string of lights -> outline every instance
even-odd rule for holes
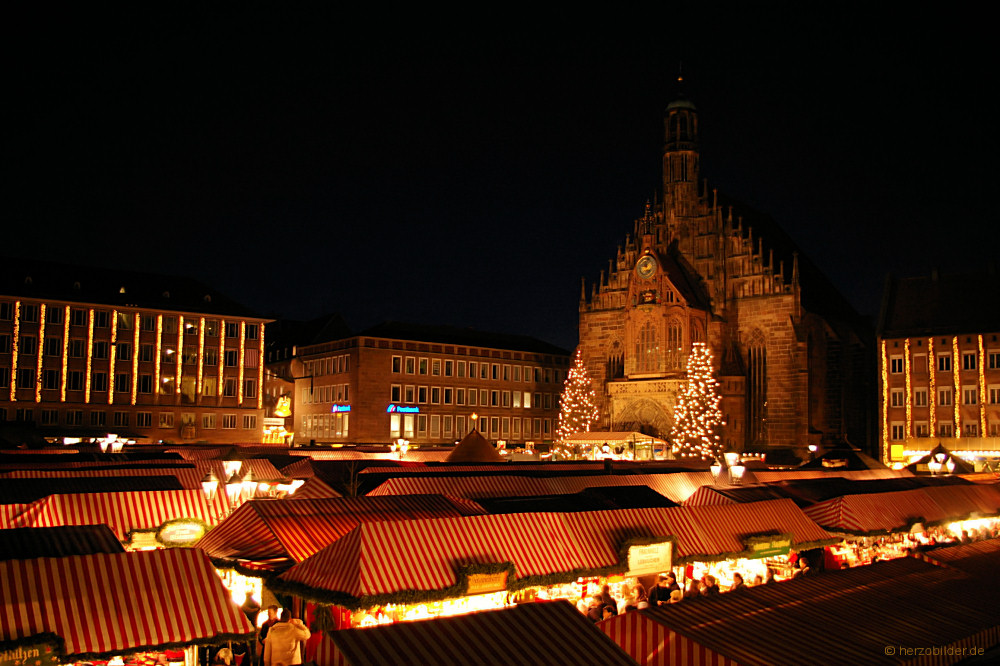
[[[717,459],[722,453],[722,446],[717,430],[723,423],[723,415],[720,407],[721,397],[717,381],[713,376],[712,355],[706,343],[692,343],[692,351],[687,364],[687,380],[682,391],[678,394],[674,412],[674,423],[670,433],[673,452],[683,458]]]
[[[580,432],[589,432],[592,425],[599,420],[599,410],[597,406],[596,396],[591,380],[583,362],[581,350],[577,349],[573,363],[564,382],[564,388],[560,398],[560,410],[555,438],[560,442],[565,441],[570,435]]]

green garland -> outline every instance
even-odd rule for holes
[[[191,645],[206,646],[216,646],[231,643],[248,642],[255,636],[255,632],[240,634],[236,633],[220,634],[191,641],[178,641],[155,644],[130,646],[126,649],[121,649],[105,652],[86,652],[69,654],[65,653],[65,643],[63,638],[53,633],[47,632],[17,639],[0,642],[0,650],[4,650],[43,642],[55,645],[63,661],[107,660],[113,657],[142,652],[162,651],[168,649],[182,649]]]
[[[207,534],[211,528],[205,521],[197,518],[177,518],[168,520],[163,523],[155,530],[156,534],[155,537],[157,542],[165,547],[191,547]],[[162,536],[163,530],[173,525],[183,523],[189,523],[199,525],[203,530],[203,534],[193,541],[168,543],[163,541]]]
[[[65,656],[65,643],[63,637],[51,632],[44,632],[14,639],[0,641],[0,651],[4,651],[21,647],[44,644],[51,645],[55,654],[61,656]]]

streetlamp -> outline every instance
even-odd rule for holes
[[[219,484],[219,479],[215,476],[213,472],[209,471],[203,479],[202,478],[201,484],[203,491],[208,501],[210,502],[215,499]]]
[[[393,442],[390,446],[391,451],[397,454],[401,460],[406,454],[409,448],[410,442],[405,439],[401,438]]]
[[[243,480],[238,473],[233,473],[225,484],[227,497],[229,501],[229,506],[234,507],[239,496],[242,490]]]
[[[722,466],[720,462],[716,459],[714,463],[709,468],[714,480],[718,480],[720,473],[721,475]]]

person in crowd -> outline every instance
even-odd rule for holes
[[[606,584],[602,586],[601,597],[602,605],[613,609],[615,615],[617,615],[617,602],[611,594],[609,585]]]
[[[264,643],[270,628],[274,626],[278,621],[278,605],[270,605],[267,609],[267,619],[262,624],[259,630],[257,639],[259,644],[258,654],[260,655],[258,664],[263,664],[263,659]]]
[[[299,642],[309,640],[311,633],[301,620],[291,616],[287,609],[283,609],[280,620],[269,629],[264,645],[264,666],[293,666],[303,663]]]
[[[717,581],[715,577],[707,574],[704,577],[702,582],[704,586],[702,594],[705,596],[713,596],[719,594],[720,592]]]
[[[231,666],[233,662],[234,658],[232,650],[226,647],[224,647],[217,651],[212,661],[212,666]]]
[[[797,562],[798,568],[793,572],[792,577],[795,578],[801,576],[805,576],[812,572],[807,558],[800,556]],[[875,561],[876,556],[874,556],[872,561]]]
[[[260,604],[252,597],[252,591],[247,590],[244,603],[241,605],[241,609],[252,626],[256,627],[259,613],[261,609]],[[256,637],[251,637],[245,646],[244,655],[245,653],[246,664],[255,664],[257,660],[256,645],[257,641]]]
[[[669,603],[673,604],[674,603],[678,603],[683,600],[684,596],[683,592],[679,589],[671,591],[670,596]]]
[[[604,605],[600,594],[596,594],[591,599],[588,606],[587,615],[588,619],[595,623],[603,619],[603,611]]]
[[[641,610],[649,607],[648,596],[644,586],[640,583],[637,582],[634,592],[636,600],[636,607]]]
[[[775,578],[775,575],[773,570],[769,568],[766,573],[764,584],[769,584],[777,582]]]
[[[578,611],[582,614],[586,615],[588,611],[589,607],[589,601],[587,597],[582,595],[580,599],[577,602],[576,606]]]
[[[617,615],[617,610],[613,606],[609,605],[604,605],[602,608],[602,620],[606,620]]]
[[[729,591],[731,592],[744,591],[748,589],[741,574],[737,572],[733,574],[733,583]]]
[[[621,614],[630,610],[635,610],[637,602],[634,590],[627,584],[623,584],[621,588],[621,597],[618,601],[618,614]]]
[[[763,584],[764,582],[763,577],[759,574],[754,577],[753,586],[758,586]]]
[[[669,603],[670,593],[680,588],[676,580],[675,574],[672,571],[658,576],[657,584],[653,588],[650,593],[649,602],[651,606],[662,606]]]
[[[973,539],[970,536],[968,530],[962,530],[961,535],[960,542],[964,545],[972,543]]]

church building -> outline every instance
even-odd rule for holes
[[[686,363],[694,342],[707,342],[713,354],[725,422],[720,434],[723,446],[730,451],[774,452],[781,449],[803,456],[809,445],[825,446],[846,441],[866,449],[869,442],[871,392],[874,370],[866,325],[841,295],[770,219],[729,200],[700,180],[699,121],[695,105],[681,97],[666,108],[661,198],[647,205],[597,283],[580,287],[580,347],[601,404],[602,429],[617,431],[637,430],[669,439],[676,399],[686,380]]]

